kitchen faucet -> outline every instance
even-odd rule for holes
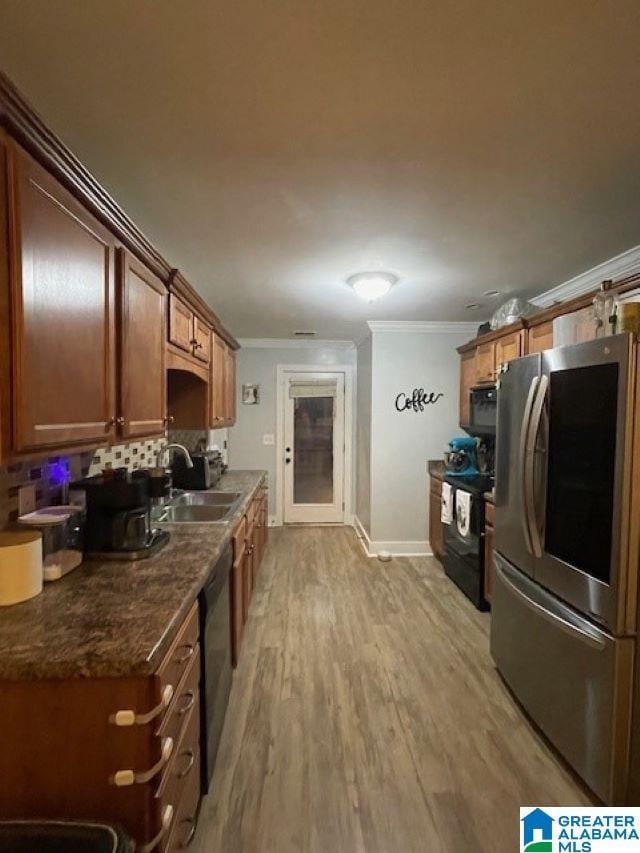
[[[156,459],[156,467],[162,467],[162,460],[165,452],[168,452],[172,449],[181,451],[185,458],[186,467],[190,469],[193,468],[193,463],[189,452],[186,447],[178,443],[170,443],[161,447],[158,451]]]

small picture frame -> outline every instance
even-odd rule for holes
[[[260,384],[242,384],[242,403],[246,405],[258,405],[260,401]]]

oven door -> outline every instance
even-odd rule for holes
[[[526,517],[533,555],[537,558],[534,577],[540,584],[618,636],[635,632],[635,579],[628,574],[628,534],[635,377],[635,348],[630,335],[620,335],[573,346],[557,348],[543,352],[541,376],[531,410],[525,445],[523,473]]]

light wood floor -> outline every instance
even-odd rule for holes
[[[527,722],[495,672],[488,651],[488,615],[478,613],[444,575],[439,563],[429,558],[404,558],[385,563],[365,558],[352,528],[286,528],[273,531],[252,605],[241,662],[236,674],[211,793],[203,802],[200,825],[193,848],[199,853],[331,853],[439,853],[504,853],[518,850],[519,805],[580,805],[590,800]]]

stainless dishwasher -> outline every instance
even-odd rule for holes
[[[207,794],[211,780],[227,707],[232,679],[230,576],[233,560],[232,547],[230,543],[216,564],[199,596],[201,660],[201,754],[202,791]]]

